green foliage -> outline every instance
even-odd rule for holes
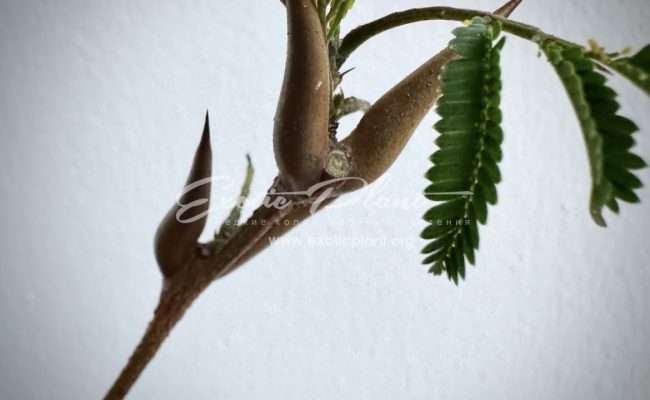
[[[438,103],[437,112],[442,118],[434,127],[440,134],[435,143],[440,148],[430,157],[434,165],[425,175],[431,182],[424,193],[428,199],[441,202],[429,210],[423,217],[429,224],[421,234],[422,238],[432,241],[421,251],[427,256],[423,263],[431,266],[430,271],[438,276],[445,271],[450,279],[458,284],[458,277],[465,278],[465,259],[474,265],[474,251],[479,248],[478,222],[485,224],[487,220],[487,204],[497,204],[496,185],[501,179],[498,163],[502,157],[500,146],[502,142],[500,99],[500,51],[504,44],[503,38],[494,46],[493,41],[499,36],[499,24],[490,24],[483,19],[475,17],[469,26],[453,30],[455,37],[450,43],[450,47],[462,57],[447,64],[441,75],[442,95]]]
[[[635,84],[650,96],[650,45],[647,45],[635,55],[630,57],[620,57],[619,53],[607,54],[603,52],[593,52],[588,54],[593,58],[611,68],[615,70]]]
[[[238,222],[241,218],[241,212],[250,193],[250,189],[255,171],[250,156],[246,154],[247,166],[244,180],[241,186],[239,196],[235,204],[227,217],[223,222],[218,231],[215,232],[213,240],[206,244],[206,248],[210,250],[213,254],[220,250],[238,230],[240,226]]]
[[[329,6],[329,10],[326,17],[327,27],[327,39],[331,40],[334,38],[338,38],[340,30],[340,25],[342,21],[345,17],[351,8],[354,6],[355,0],[328,0]]]
[[[368,101],[354,97],[346,97],[342,91],[333,96],[332,104],[331,119],[337,123],[342,118],[356,112],[361,112],[365,113],[370,107],[371,105]]]
[[[328,42],[334,39],[338,40],[338,38],[340,31],[340,24],[352,7],[354,6],[355,0],[313,0],[320,14],[326,36]],[[285,0],[280,0],[285,5]]]
[[[590,212],[595,222],[602,226],[606,226],[601,210],[606,206],[616,213],[619,209],[618,200],[634,203],[640,201],[634,190],[642,186],[641,181],[630,170],[646,167],[645,162],[638,156],[630,151],[635,143],[632,134],[638,130],[637,126],[630,120],[616,113],[620,107],[616,99],[616,93],[606,85],[606,77],[596,70],[593,61],[586,56],[582,48],[559,43],[553,40],[547,40],[541,44],[541,48],[557,72],[564,85],[578,117],[587,148],[592,178],[592,188],[590,204]]]
[[[592,179],[590,210],[593,219],[600,225],[605,226],[602,209],[606,207],[617,213],[620,201],[639,202],[636,190],[643,185],[633,171],[646,167],[646,162],[630,150],[636,144],[632,136],[638,129],[633,122],[617,113],[619,108],[615,93],[606,83],[603,66],[619,73],[650,95],[650,44],[633,56],[625,56],[626,52],[607,53],[592,41],[590,52],[575,44],[548,34],[532,26],[492,15],[484,18],[474,17],[466,27],[456,29],[450,47],[462,57],[448,63],[441,75],[441,96],[436,111],[442,118],[434,127],[441,135],[435,140],[439,149],[430,158],[434,165],[425,175],[431,182],[424,193],[428,199],[439,202],[424,215],[428,225],[420,235],[431,242],[422,250],[426,257],[423,263],[430,266],[430,272],[439,275],[445,272],[457,284],[459,276],[464,279],[466,261],[474,265],[474,253],[479,247],[478,223],[486,224],[488,204],[497,204],[496,184],[501,180],[498,164],[502,156],[500,145],[503,139],[501,127],[499,53],[504,44],[503,39],[494,44],[501,30],[539,44],[562,80],[579,120],[587,149]],[[330,118],[332,123],[353,112],[364,111],[371,105],[367,102],[335,92],[344,74],[339,72],[340,67],[350,54],[370,37],[395,27],[419,21],[438,19],[462,20],[487,13],[444,7],[429,7],[398,12],[359,27],[340,40],[340,24],[354,4],[355,0],[313,0],[318,8],[329,46],[332,74]]]

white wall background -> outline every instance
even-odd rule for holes
[[[491,209],[488,226],[483,229],[478,264],[459,287],[426,274],[419,253],[422,208],[402,210],[362,207],[331,209],[295,230],[292,236],[382,236],[414,239],[414,248],[273,247],[233,275],[213,285],[193,306],[133,389],[132,399],[647,399],[650,395],[650,251],[647,237],[650,226],[650,192],[642,190],[643,205],[625,205],[619,218],[608,214],[609,229],[596,228],[587,211],[589,188],[588,168],[580,131],[559,82],[534,45],[511,37],[504,53],[505,156],[499,206]],[[0,399],[88,399],[101,397],[138,342],[157,300],[161,280],[152,255],[153,230],[183,184],[207,108],[212,116],[215,173],[242,180],[246,151],[251,153],[258,170],[253,190],[263,192],[275,174],[271,139],[272,121],[284,66],[285,28],[283,10],[278,1],[66,0],[48,1],[1,0],[0,5],[0,318]],[[642,0],[600,1],[527,0],[513,17],[580,43],[595,37],[607,48],[640,47],[650,41],[650,6]],[[370,41],[348,63],[358,68],[343,82],[347,93],[373,100],[446,43],[454,23],[438,22],[400,28]],[[433,149],[432,112],[389,173],[394,177],[380,195],[411,198],[427,184],[422,177]],[[650,102],[640,91],[616,77],[611,82],[620,92],[624,113],[640,125],[637,152],[650,159]],[[428,0],[360,0],[344,25],[345,30],[395,10],[436,4]],[[440,1],[458,7],[495,9],[500,1]],[[214,188],[218,201],[232,200],[237,189]],[[226,213],[223,209],[209,218],[213,228]],[[353,127],[356,117],[342,125],[345,133]],[[639,175],[650,183],[646,169]]]

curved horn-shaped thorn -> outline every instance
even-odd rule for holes
[[[202,136],[195,154],[189,177],[178,201],[173,205],[160,224],[156,234],[154,244],[156,260],[164,277],[169,278],[188,264],[197,252],[197,241],[205,226],[209,209],[211,183],[212,155],[210,140],[209,118],[206,111],[205,125]]]
[[[495,10],[494,14],[505,18],[509,17],[512,12],[516,9],[523,0],[512,0],[500,7],[499,9]]]
[[[369,184],[384,174],[397,158],[419,124],[433,106],[440,95],[440,74],[444,66],[459,55],[448,47],[430,59],[382,96],[364,115],[358,125],[347,138],[342,141],[343,148],[347,150],[351,159],[351,169],[348,176],[361,178]],[[495,15],[507,17],[523,0],[512,0],[495,11]],[[346,192],[357,190],[364,186],[361,181],[353,180],[342,189]]]
[[[364,115],[358,125],[348,137],[342,141],[343,146],[349,149],[352,160],[352,168],[348,175],[361,178],[370,183],[377,179],[389,168],[399,155],[420,122],[432,107],[439,95],[439,78],[440,72],[445,64],[457,55],[451,49],[446,49],[436,55],[400,82],[380,98]],[[352,181],[346,186],[345,191],[357,190],[361,185],[361,181]]]
[[[284,80],[276,112],[274,128],[274,150],[281,181],[287,189],[297,191],[306,189],[318,182],[322,174],[329,143],[328,127],[329,123],[329,108],[330,76],[328,52],[318,11],[313,0],[287,0],[286,5],[288,32],[288,44]]]

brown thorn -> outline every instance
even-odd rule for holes
[[[154,248],[157,261],[164,277],[169,278],[175,274],[190,262],[196,252],[198,239],[205,226],[209,209],[211,183],[212,153],[210,139],[209,117],[206,111],[205,123],[202,135],[194,157],[193,163],[186,183],[186,187],[193,184],[198,185],[188,191],[173,205],[160,224],[154,240]]]
[[[494,14],[505,18],[509,17],[511,14],[519,5],[523,0],[512,0],[502,6],[494,12]]]

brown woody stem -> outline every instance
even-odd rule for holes
[[[217,254],[203,256],[197,251],[189,263],[165,281],[158,306],[139,345],[135,349],[127,364],[105,396],[107,400],[123,399],[156,353],[173,328],[193,302],[213,281],[222,277],[233,271],[268,246],[270,237],[279,237],[287,232],[298,223],[312,215],[308,204],[299,204],[280,209],[266,205],[260,206],[246,222],[222,248]],[[431,74],[441,68],[448,56],[445,52],[435,57],[418,70],[415,74],[398,85],[397,93],[407,94],[406,87],[413,82],[418,83],[417,87],[422,88],[421,83],[436,83]],[[388,161],[380,162],[381,168],[368,171],[370,177],[375,177],[383,173],[397,156],[408,137],[390,138],[390,132],[386,131],[379,140],[391,143],[394,139],[396,150],[388,152]],[[348,54],[364,41],[386,28],[373,31],[369,28],[364,35],[357,36],[356,42],[349,39],[346,46]],[[435,94],[429,93],[422,99],[417,101],[419,119],[422,110],[430,108],[435,100]],[[335,192],[326,201],[321,204],[320,209],[334,201],[341,192]],[[465,10],[466,16],[487,15],[486,13]],[[386,99],[383,107],[391,108],[395,104],[392,99]],[[357,148],[361,147],[366,139],[361,139],[358,146],[353,145],[358,157],[361,153]],[[522,0],[510,1],[507,5],[517,4]],[[356,143],[351,134],[350,144]],[[346,193],[353,188],[342,188]],[[374,147],[368,151],[377,151],[378,147]],[[395,27],[407,22],[395,23]]]
[[[114,400],[123,399],[129,391],[142,372],[154,356],[175,325],[182,317],[194,300],[207,286],[207,282],[195,272],[179,274],[172,281],[167,283],[165,288],[161,294],[160,300],[153,317],[143,337],[130,358],[126,366],[121,372],[117,379],[106,395],[105,400]]]
[[[165,281],[163,290],[153,318],[139,344],[134,351],[127,364],[105,397],[106,400],[122,399],[127,394],[146,366],[156,353],[173,328],[193,302],[213,281],[226,275],[241,265],[240,259],[249,252],[264,236],[268,231],[281,224],[282,220],[293,210],[293,205],[283,209],[263,206],[257,209],[230,241],[223,248],[218,254],[208,257],[197,257],[183,270],[170,279]]]

